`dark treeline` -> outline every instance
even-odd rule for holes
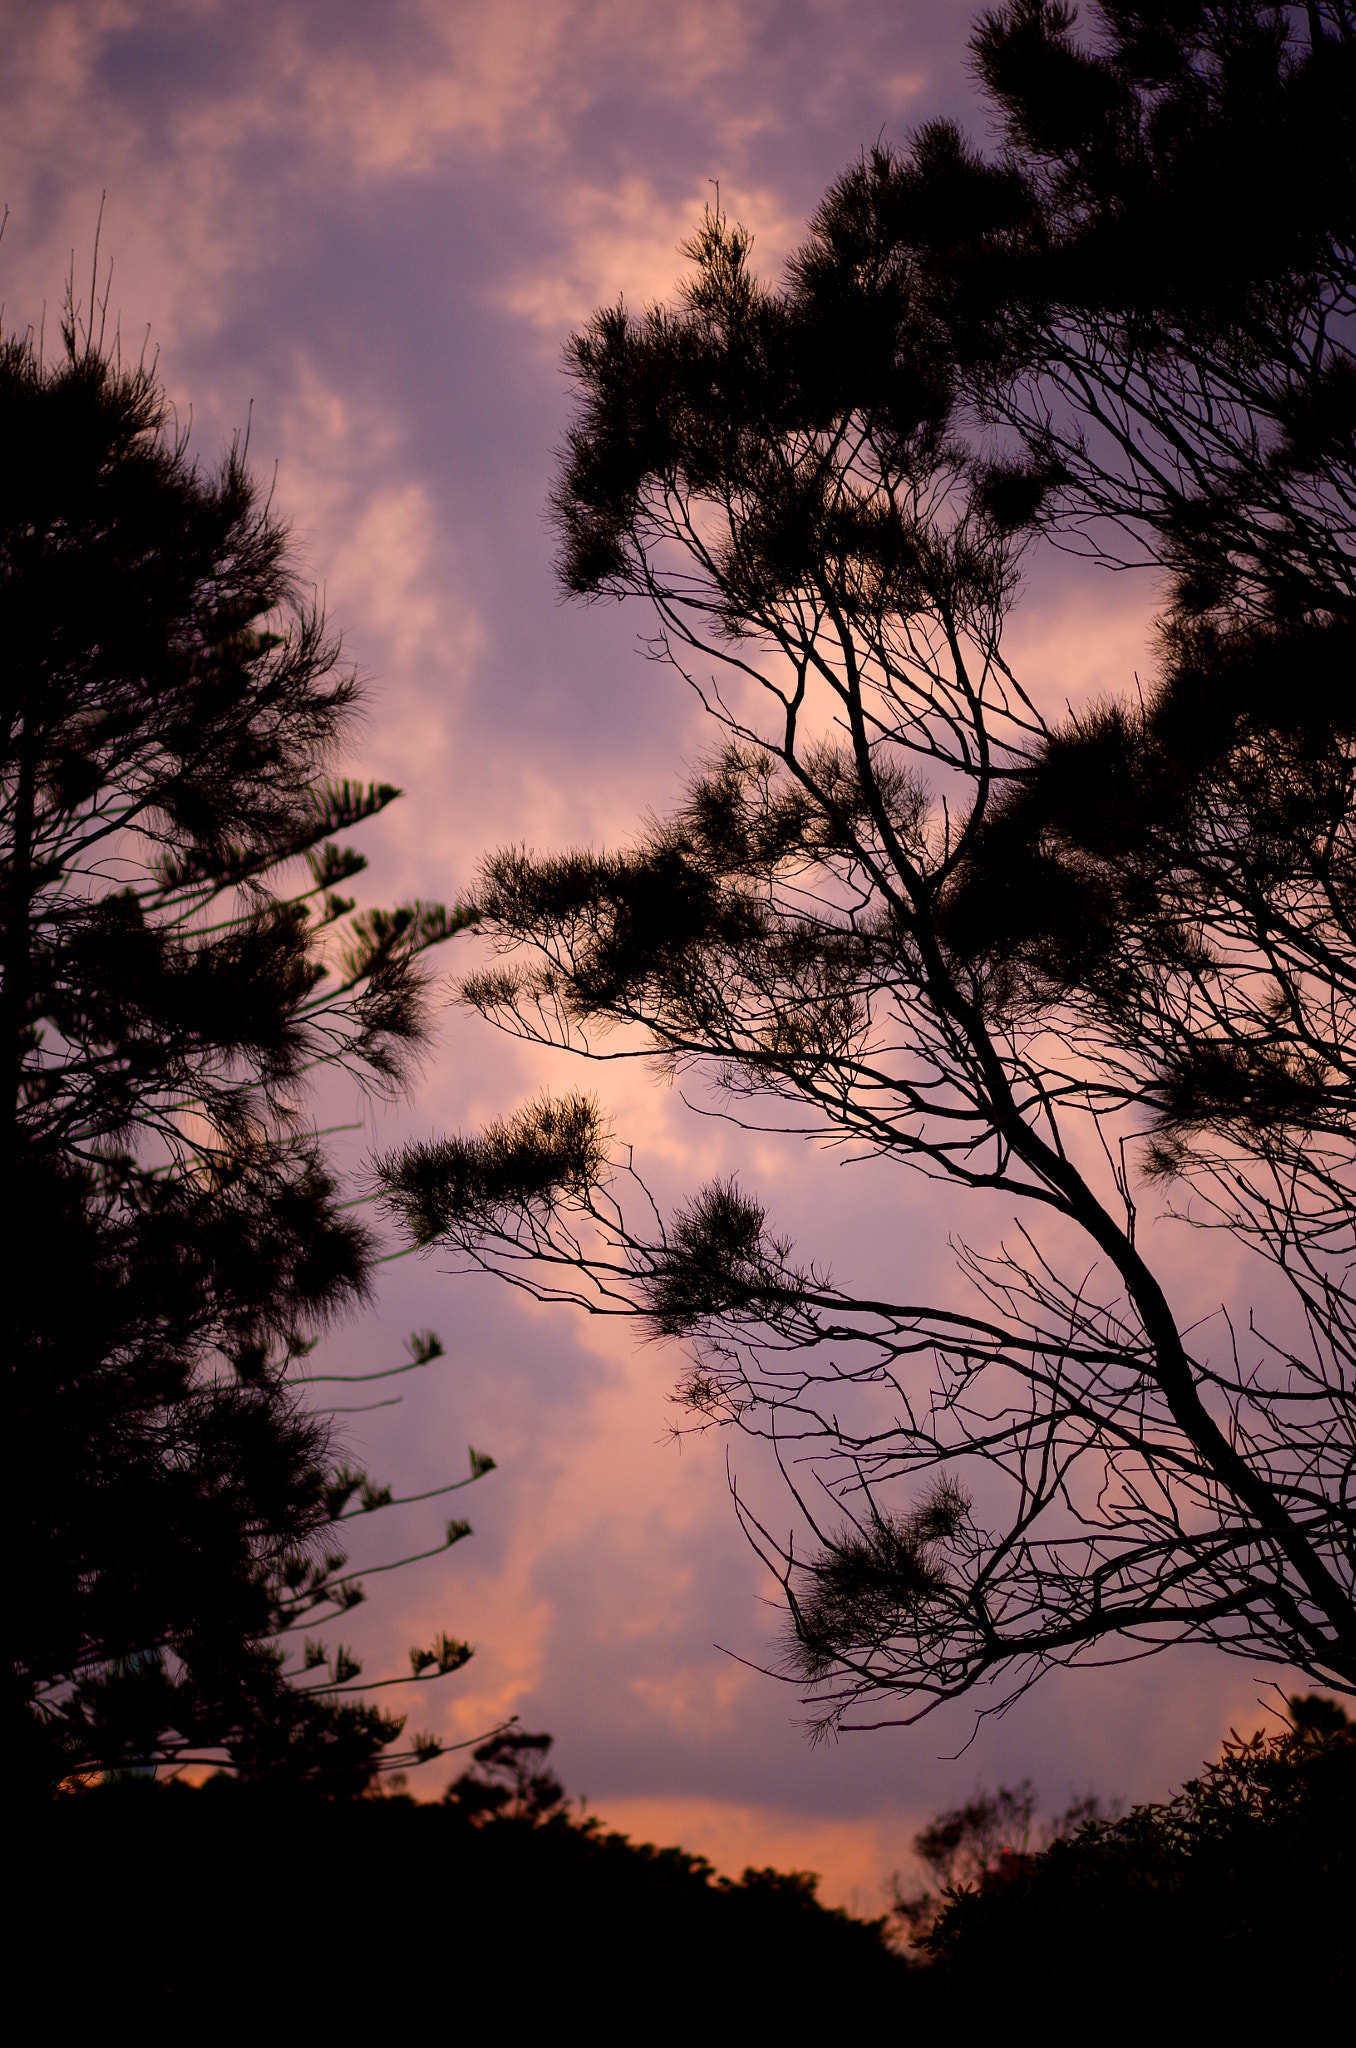
[[[340,1529],[402,1499],[335,1457],[323,1385],[422,1369],[442,1348],[421,1332],[400,1365],[331,1377],[310,1362],[327,1327],[370,1300],[378,1246],[315,1124],[313,1086],[328,1069],[392,1095],[428,1043],[424,955],[476,921],[504,956],[461,995],[512,1032],[584,1054],[616,1027],[635,1056],[708,1071],[737,1121],[768,1116],[1018,1212],[1010,1242],[960,1250],[966,1297],[856,1292],[779,1235],[762,1202],[725,1176],[662,1220],[590,1097],[540,1100],[483,1133],[405,1150],[379,1170],[410,1247],[450,1246],[541,1295],[632,1316],[688,1349],[679,1394],[692,1422],[773,1442],[797,1526],[788,1538],[737,1492],[742,1523],[787,1596],[781,1675],[801,1686],[820,1734],[917,1718],[968,1695],[993,1712],[1053,1668],[1205,1643],[1349,1696],[1356,1690],[1356,1184],[1356,24],[1344,0],[1286,9],[1242,0],[1102,0],[1084,24],[1059,0],[1014,0],[977,24],[972,54],[997,122],[988,156],[947,122],[865,156],[831,188],[779,287],[758,280],[743,230],[708,213],[674,307],[599,312],[568,351],[578,402],[553,503],[567,590],[646,603],[661,652],[705,694],[719,740],[676,812],[618,854],[492,855],[471,905],[358,910],[348,834],[399,794],[334,779],[358,703],[354,673],[293,575],[286,534],[236,446],[211,473],[191,460],[151,366],[125,364],[71,290],[55,361],[27,334],[0,340],[0,1162],[8,1208],[2,1316],[11,1574],[4,1725],[20,1869],[19,1984],[154,2020],[389,2019],[448,2027],[485,2010],[665,2031],[713,2021],[1008,2021],[1015,2000],[1233,2016],[1350,1980],[1356,1747],[1345,1710],[1319,1694],[1292,1699],[1286,1732],[1239,1741],[1171,1800],[1111,1818],[1085,1802],[1033,1847],[1033,1794],[1006,1787],[937,1818],[915,1844],[934,1881],[873,1922],[825,1910],[802,1872],[719,1878],[699,1856],[635,1845],[571,1811],[540,1734],[494,1730],[440,1802],[376,1785],[444,1752],[368,1695],[451,1677],[472,1649],[446,1631],[379,1680],[324,1637],[364,1595]],[[1144,689],[1052,721],[1002,650],[1026,555],[1050,545],[1155,577],[1163,612]],[[1261,1308],[1186,1328],[1139,1213],[1147,1205],[1243,1247]],[[454,1514],[424,1556],[470,1533]]]
[[[942,1978],[999,1988],[1020,1972],[1044,1968],[1071,1995],[1092,1999],[1105,1992],[1113,1957],[1136,1973],[1132,2002],[1193,1995],[1203,2009],[1246,2011],[1252,2000],[1289,2001],[1298,1978],[1315,1998],[1349,1989],[1356,1944],[1356,1733],[1343,1709],[1320,1695],[1290,1700],[1288,1729],[1278,1735],[1229,1738],[1220,1758],[1172,1799],[1111,1818],[1095,1813],[1096,1801],[1077,1802],[1034,1851],[1027,1837],[1031,1806],[1020,1790],[943,1816],[914,1845],[943,1882],[938,1892],[903,1898],[897,1911]]]
[[[28,1881],[16,1931],[17,1985],[61,1979],[67,1997],[122,1998],[149,2022],[209,2009],[224,2022],[342,2010],[348,2020],[450,2025],[493,2014],[506,2028],[531,2020],[670,2036],[732,2024],[1004,2022],[1017,1986],[1047,2014],[1069,1998],[1085,2016],[1113,1997],[1117,2014],[1240,2018],[1292,2000],[1297,1980],[1315,2000],[1350,1987],[1356,1893],[1356,1739],[1340,1708],[1315,1698],[1292,1701],[1289,1733],[1236,1742],[1173,1801],[1075,1825],[1039,1851],[1028,1845],[1029,1797],[1007,1794],[940,1817],[917,1844],[948,1876],[918,1946],[902,1955],[887,1917],[864,1921],[819,1905],[812,1876],[752,1868],[732,1882],[686,1851],[639,1845],[571,1812],[544,1763],[549,1737],[501,1737],[437,1804],[396,1794],[341,1802],[218,1779],[197,1790],[131,1777],[62,1803],[23,1855]],[[271,1870],[298,1873],[275,1898],[260,1875]]]
[[[886,1920],[864,1922],[818,1904],[812,1875],[748,1869],[737,1883],[719,1878],[701,1856],[639,1844],[572,1814],[544,1761],[551,1738],[516,1732],[487,1743],[441,1802],[417,1802],[402,1792],[342,1802],[221,1776],[198,1790],[127,1777],[60,1804],[25,1847],[26,1907],[21,1917],[19,1986],[45,1983],[58,1959],[67,1994],[123,1998],[149,2021],[210,2010],[215,2019],[257,2023],[267,2012],[296,2024],[341,2011],[345,2026],[372,2023],[450,2027],[491,2017],[508,2030],[527,2021],[660,2035],[729,2017],[793,2020],[836,1987],[849,2011],[888,2011],[909,1975],[885,1939]],[[48,1887],[60,1889],[63,1927],[83,1930],[73,1955],[47,1908]],[[261,1873],[287,1872],[285,1895],[261,1894]]]

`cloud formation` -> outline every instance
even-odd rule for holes
[[[713,194],[756,231],[759,263],[775,271],[828,182],[865,146],[937,111],[974,117],[964,59],[969,4],[846,0],[352,0],[8,0],[0,97],[0,197],[11,209],[0,258],[6,322],[52,325],[70,262],[86,303],[94,226],[106,191],[101,257],[114,260],[109,307],[127,349],[149,342],[205,460],[244,426],[371,692],[359,768],[408,792],[370,835],[374,890],[454,896],[488,845],[615,841],[672,800],[705,739],[692,700],[636,652],[631,617],[559,605],[543,508],[568,409],[559,344],[597,302],[663,298],[680,271],[679,247]],[[776,1616],[727,1506],[723,1445],[666,1440],[673,1355],[414,1259],[391,1265],[378,1316],[335,1340],[330,1369],[387,1360],[411,1326],[441,1328],[452,1356],[396,1407],[345,1422],[353,1454],[414,1488],[461,1474],[467,1436],[500,1461],[469,1497],[475,1541],[382,1587],[358,1633],[372,1667],[397,1668],[410,1645],[444,1624],[478,1644],[473,1665],[414,1715],[467,1738],[508,1712],[558,1733],[560,1770],[609,1820],[681,1838],[729,1866],[773,1860],[826,1868],[830,1892],[870,1911],[924,1814],[967,1794],[976,1776],[1035,1776],[1053,1805],[1086,1788],[1147,1797],[1196,1765],[1232,1714],[1248,1719],[1257,1682],[1200,1658],[1050,1686],[949,1764],[972,1730],[968,1717],[811,1754],[789,1695],[730,1656],[765,1659]],[[843,1174],[816,1152],[760,1140],[747,1162],[789,1225],[822,1254],[896,1263],[945,1257],[945,1230],[918,1193]],[[1068,575],[1037,590],[1013,632],[1053,700],[1127,686],[1144,651],[1153,593]],[[577,1076],[452,1017],[416,1100],[392,1119],[356,1104],[355,1171],[369,1142],[479,1123],[536,1085]],[[610,1111],[671,1198],[729,1161],[725,1136],[638,1070],[608,1071]],[[401,1527],[357,1524],[356,1564],[394,1553]]]

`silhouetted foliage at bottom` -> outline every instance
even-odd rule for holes
[[[545,1756],[540,1746],[522,1750],[527,1799],[513,1791],[492,1819],[461,1797],[421,1804],[404,1795],[338,1800],[293,1796],[223,1778],[196,1789],[144,1779],[113,1781],[48,1805],[14,1858],[25,1873],[24,1904],[12,1949],[29,1981],[26,2003],[48,2015],[126,2009],[145,2025],[239,2022],[289,2033],[341,2016],[344,2035],[367,2018],[389,2027],[435,2022],[441,2039],[487,2015],[511,2039],[527,2019],[589,2027],[600,2038],[665,2038],[719,2025],[723,2016],[789,2019],[829,2008],[852,2020],[905,2010],[917,1974],[891,1950],[885,1919],[865,1922],[819,1905],[810,1874],[750,1869],[738,1883],[718,1877],[701,1856],[639,1844],[561,1811],[535,1812],[531,1787]]]
[[[936,1992],[997,1993],[1020,1977],[1036,1997],[1116,1998],[1119,2010],[1181,2011],[1185,2006],[1238,2014],[1284,2007],[1293,2017],[1324,1996],[1349,1990],[1356,1975],[1356,1727],[1332,1700],[1313,1696],[1289,1700],[1291,1727],[1281,1734],[1229,1739],[1220,1758],[1168,1802],[1138,1806],[1119,1818],[1094,1817],[1072,1831],[1057,1824],[1042,1851],[1032,1854],[991,1825],[995,1853],[970,1864],[925,1926],[923,1942]],[[927,1861],[930,1838],[956,1820],[972,1853],[983,1845],[960,1811],[924,1833],[915,1846]],[[901,1899],[895,1908],[907,1922],[917,1902]]]
[[[863,2023],[1002,2033],[1020,2007],[1051,2022],[1153,2020],[1170,2031],[1186,2016],[1240,2019],[1334,2007],[1353,1977],[1356,1731],[1330,1700],[1292,1700],[1289,1732],[1228,1742],[1221,1759],[1170,1801],[1088,1821],[1086,1800],[1032,1841],[1034,1797],[1025,1783],[939,1817],[915,1845],[943,1888],[924,1913],[896,1907],[923,1944],[913,1959],[892,1950],[887,1919],[864,1921],[821,1906],[811,1874],[751,1869],[733,1882],[687,1851],[639,1844],[573,1814],[546,1762],[550,1738],[510,1729],[486,1742],[440,1804],[397,1795],[338,1800],[220,1776],[199,1789],[130,1776],[32,1808],[7,1845],[24,1882],[11,1940],[10,2009],[39,2011],[59,2037],[64,2016],[125,2008],[142,2023],[248,2023],[267,2037],[342,2013],[344,2027],[436,2022],[442,2036],[488,2016],[510,2039],[529,2020],[591,2031],[600,2039],[731,2038],[731,2027],[770,2022],[798,2041],[813,2024],[853,2036]]]
[[[897,1872],[893,1882],[895,1915],[915,1948],[924,1951],[935,1928],[958,1894],[974,1889],[992,1892],[1029,1873],[1039,1852],[1032,1845],[1037,1796],[1028,1778],[1015,1787],[1000,1786],[996,1794],[980,1790],[962,1806],[937,1815],[914,1839],[913,1850],[938,1885],[905,1892]],[[1091,1795],[1071,1801],[1063,1815],[1039,1828],[1039,1841],[1044,1848],[1103,1819],[1099,1798]]]

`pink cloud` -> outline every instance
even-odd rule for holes
[[[760,266],[773,272],[826,184],[863,146],[937,109],[966,110],[965,5],[590,0],[340,7],[288,0],[170,5],[89,3],[8,9],[0,185],[13,213],[0,253],[7,321],[52,320],[72,248],[86,265],[101,192],[125,343],[152,327],[166,379],[208,459],[253,410],[251,453],[275,489],[372,694],[359,767],[408,791],[368,837],[374,892],[455,895],[487,845],[618,841],[671,802],[708,737],[682,688],[635,653],[638,619],[558,604],[542,510],[568,408],[557,343],[597,300],[665,297],[680,269],[676,250],[712,189],[757,231]],[[468,1737],[510,1711],[558,1732],[560,1769],[613,1822],[705,1850],[729,1870],[767,1860],[824,1869],[828,1894],[873,1912],[918,1820],[987,1778],[1036,1776],[1053,1804],[1074,1788],[1148,1797],[1195,1767],[1231,1717],[1254,1718],[1257,1678],[1197,1657],[1050,1687],[950,1763],[970,1730],[966,1718],[813,1754],[803,1745],[792,1698],[725,1655],[765,1658],[776,1615],[729,1511],[722,1444],[665,1441],[674,1358],[621,1327],[583,1323],[413,1258],[389,1266],[378,1315],[334,1340],[331,1369],[389,1357],[412,1326],[441,1328],[451,1355],[392,1408],[346,1421],[348,1442],[375,1472],[430,1485],[462,1471],[468,1437],[501,1462],[464,1500],[477,1534],[446,1557],[374,1585],[354,1635],[373,1668],[399,1668],[410,1645],[444,1625],[478,1643],[475,1661],[436,1695],[410,1695],[416,1722]],[[736,1162],[804,1245],[864,1269],[944,1259],[946,1227],[928,1193],[770,1137],[737,1143],[638,1068],[596,1077],[618,1132],[634,1141],[665,1198]],[[1014,617],[1010,644],[1054,701],[1126,687],[1147,657],[1153,594],[1142,586],[1051,576]],[[475,1020],[451,1015],[417,1098],[389,1115],[333,1091],[355,1171],[372,1143],[484,1121],[533,1087],[581,1079],[567,1061],[513,1047]],[[356,1524],[355,1562],[375,1561],[438,1525],[410,1509],[398,1526]]]

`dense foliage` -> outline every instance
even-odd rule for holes
[[[1289,2006],[1299,1988],[1318,2005],[1350,1988],[1356,1957],[1356,1868],[1352,1849],[1356,1807],[1356,1730],[1330,1700],[1292,1700],[1293,1727],[1278,1735],[1230,1739],[1219,1759],[1169,1801],[1065,1831],[1039,1853],[999,1852],[953,1887],[927,1935],[926,1949],[943,1974],[957,1983],[985,1981],[996,1989],[1020,1972],[1033,1989],[1092,1997],[1104,1986],[1108,1957],[1134,1958],[1133,2003],[1149,2008],[1165,1998],[1235,2013]]]
[[[5,653],[0,735],[0,1162],[8,1200],[7,1276],[3,1297],[10,1584],[5,1719],[11,1767],[40,1785],[101,1765],[227,1752],[253,1773],[321,1771],[358,1786],[400,1727],[374,1708],[287,1684],[278,1637],[361,1597],[331,1531],[365,1479],[331,1466],[327,1425],[298,1383],[303,1360],[327,1323],[366,1298],[375,1244],[337,1183],[306,1105],[310,1078],[329,1065],[380,1091],[398,1087],[425,1036],[419,956],[460,922],[439,904],[359,913],[342,888],[366,863],[334,835],[377,815],[399,792],[333,781],[328,769],[351,730],[358,693],[334,638],[294,584],[285,531],[251,478],[239,443],[212,475],[191,462],[152,367],[127,367],[92,339],[70,304],[59,359],[43,363],[30,334],[1,341],[0,643]]]
[[[86,1937],[60,1967],[69,1993],[135,1999],[138,2011],[167,2019],[188,2009],[242,2022],[307,1998],[322,2012],[321,1992],[302,1991],[324,1958],[324,1998],[340,2004],[344,2025],[385,2023],[396,2004],[405,2023],[443,2027],[485,2019],[509,2032],[528,2023],[664,2035],[713,2020],[793,2020],[831,2007],[862,2018],[896,2010],[912,1980],[887,1943],[884,1919],[868,1923],[820,1906],[809,1874],[749,1869],[737,1883],[719,1878],[701,1856],[640,1844],[564,1813],[476,1816],[458,1802],[418,1804],[403,1796],[346,1801],[281,1798],[259,1789],[215,1780],[203,1788],[120,1784],[61,1800],[25,1853],[30,1882],[20,1917],[19,1996],[45,1991],[57,1933],[51,1917],[31,1906],[54,1883]],[[328,1881],[290,1889],[284,1908],[262,1927],[261,1872],[294,1869],[300,1855]]]
[[[1251,2020],[1347,1989],[1353,1961],[1352,1821],[1356,1819],[1356,1744],[1341,1709],[1313,1697],[1292,1702],[1289,1732],[1227,1742],[1222,1757],[1173,1799],[1108,1820],[1080,1801],[1035,1845],[1031,1787],[975,1797],[925,1828],[914,1846],[942,1886],[923,1915],[907,1900],[904,1918],[921,1945],[904,1956],[891,1946],[887,1919],[862,1920],[819,1904],[813,1874],[749,1868],[734,1882],[684,1850],[640,1845],[572,1811],[545,1762],[551,1738],[508,1729],[436,1803],[417,1804],[404,1794],[341,1801],[216,1778],[200,1789],[128,1779],[62,1798],[16,1841],[29,1879],[15,1916],[15,1996],[49,1998],[57,1972],[66,1997],[127,1997],[152,2017],[205,2009],[238,2022],[298,1995],[298,1979],[323,1955],[349,2026],[389,2015],[395,1976],[405,2023],[561,2024],[575,2010],[607,2032],[639,2027],[662,2038],[694,2027],[913,2024],[1010,2024],[1015,1996],[1040,2010],[1113,2011],[1174,2025],[1186,2015]],[[326,1885],[293,1888],[278,1926],[261,1924],[260,1872],[293,1867],[300,1853],[331,1874]]]

